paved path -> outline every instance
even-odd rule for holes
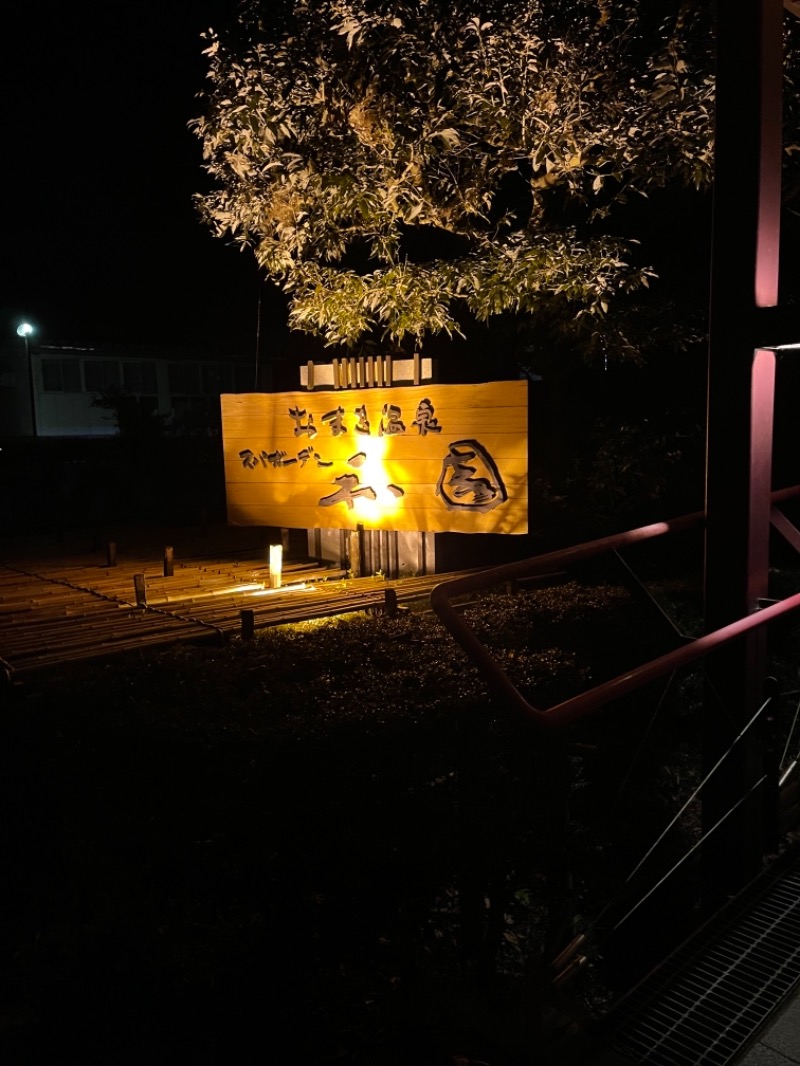
[[[737,1066],[789,1066],[800,1063],[800,989],[798,989],[777,1012],[758,1035],[755,1041],[737,1062]]]

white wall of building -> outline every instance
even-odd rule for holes
[[[31,436],[33,411],[36,419],[36,435],[41,437],[64,436],[87,437],[114,436],[118,434],[114,412],[92,403],[99,395],[121,391],[136,399],[144,415],[152,413],[161,417],[168,425],[212,415],[217,418],[220,392],[250,391],[253,378],[252,365],[241,360],[206,357],[193,358],[191,354],[132,350],[30,346],[30,368],[23,346],[0,353],[0,436]],[[32,375],[34,395],[32,406],[28,375]]]

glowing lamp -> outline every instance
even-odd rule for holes
[[[30,339],[36,331],[33,325],[28,322],[22,322],[17,326],[16,333],[24,342],[28,373],[29,394],[31,425],[31,434],[34,438],[38,436],[37,419],[33,365],[31,356]]]
[[[269,550],[269,576],[271,588],[280,588],[282,584],[282,556],[283,552],[282,545],[270,545]]]

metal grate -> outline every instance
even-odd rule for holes
[[[665,962],[656,977],[633,992],[615,1014],[607,1039],[613,1050],[637,1063],[649,1066],[724,1066],[733,1062],[772,1014],[800,982],[800,860],[754,896],[746,893],[722,924],[715,923]]]

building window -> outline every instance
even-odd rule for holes
[[[233,390],[234,378],[234,369],[231,363],[171,363],[168,368],[170,392],[172,396],[202,396],[213,397]]]
[[[172,395],[201,395],[200,380],[200,366],[196,363],[169,363],[168,370],[169,390]]]
[[[43,358],[41,362],[42,382],[44,391],[51,392],[80,392],[81,388],[79,359],[75,358]]]
[[[120,390],[120,375],[119,362],[115,360],[86,360],[84,362],[84,374],[85,388],[87,392],[111,392]]]
[[[139,395],[156,395],[158,390],[157,385],[157,374],[155,362],[134,362],[124,361],[122,365],[123,381],[123,387],[126,392]]]
[[[226,392],[230,392],[232,388],[232,380],[231,365],[223,363],[215,364],[202,364],[202,373],[203,394],[207,396],[216,396]]]
[[[197,418],[208,419],[211,413],[211,407],[208,399],[204,397],[173,397],[173,409],[175,420],[180,421],[190,417]]]

